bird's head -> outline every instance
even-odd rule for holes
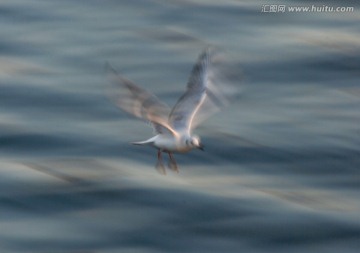
[[[204,147],[201,142],[199,137],[195,135],[193,136],[191,136],[187,141],[186,139],[186,144],[191,147],[193,148],[197,148],[203,151],[204,151]]]

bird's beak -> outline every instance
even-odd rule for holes
[[[199,145],[198,148],[199,149],[202,151],[204,151],[204,146],[203,145]]]

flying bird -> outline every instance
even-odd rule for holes
[[[131,143],[135,145],[151,146],[157,149],[157,162],[156,167],[160,173],[165,174],[165,169],[162,158],[162,153],[167,153],[169,157],[169,168],[178,172],[178,168],[174,158],[173,153],[184,153],[194,149],[204,150],[204,147],[198,135],[193,134],[193,130],[202,122],[229,102],[229,91],[224,84],[222,87],[221,78],[218,78],[217,59],[221,59],[217,51],[209,47],[202,52],[193,68],[184,94],[180,97],[175,105],[172,109],[162,102],[154,95],[148,91],[138,86],[118,73],[107,63],[106,70],[107,74],[113,86],[110,95],[118,107],[127,113],[136,117],[150,122],[154,130],[155,136],[143,141],[135,142]]]

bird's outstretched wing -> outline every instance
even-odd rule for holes
[[[119,108],[128,113],[138,118],[146,120],[152,123],[154,130],[158,133],[165,133],[169,132],[173,134],[177,134],[173,129],[168,123],[168,118],[170,111],[169,107],[165,104],[160,101],[157,97],[146,90],[137,86],[134,83],[118,74],[109,64],[106,64],[106,72],[109,79],[112,85],[109,91],[109,96]]]
[[[227,88],[220,86],[223,84],[220,78],[218,78],[217,59],[220,56],[216,50],[210,47],[209,47],[199,56],[198,60],[192,70],[187,86],[187,90],[179,99],[169,115],[169,122],[176,132],[185,132],[190,134],[191,130],[193,129],[222,107],[228,104],[228,98],[226,95]]]

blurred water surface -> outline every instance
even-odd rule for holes
[[[356,7],[353,13],[262,13],[260,8],[269,1],[211,1],[189,0],[85,1],[1,0],[0,8],[0,252],[357,252],[360,247],[360,172],[360,90],[359,83],[360,49],[359,4],[355,1],[341,1],[342,5]],[[172,106],[184,90],[189,73],[198,55],[209,44],[216,45],[227,52],[234,69],[233,75],[241,77],[236,85],[242,93],[235,102],[196,130],[206,146],[206,152],[195,152],[177,156],[181,174],[160,175],[154,170],[156,150],[131,146],[128,142],[142,140],[151,136],[151,128],[119,111],[107,98],[104,65],[109,62],[129,79],[152,91]],[[304,5],[318,4],[310,1],[273,2],[269,4]]]

